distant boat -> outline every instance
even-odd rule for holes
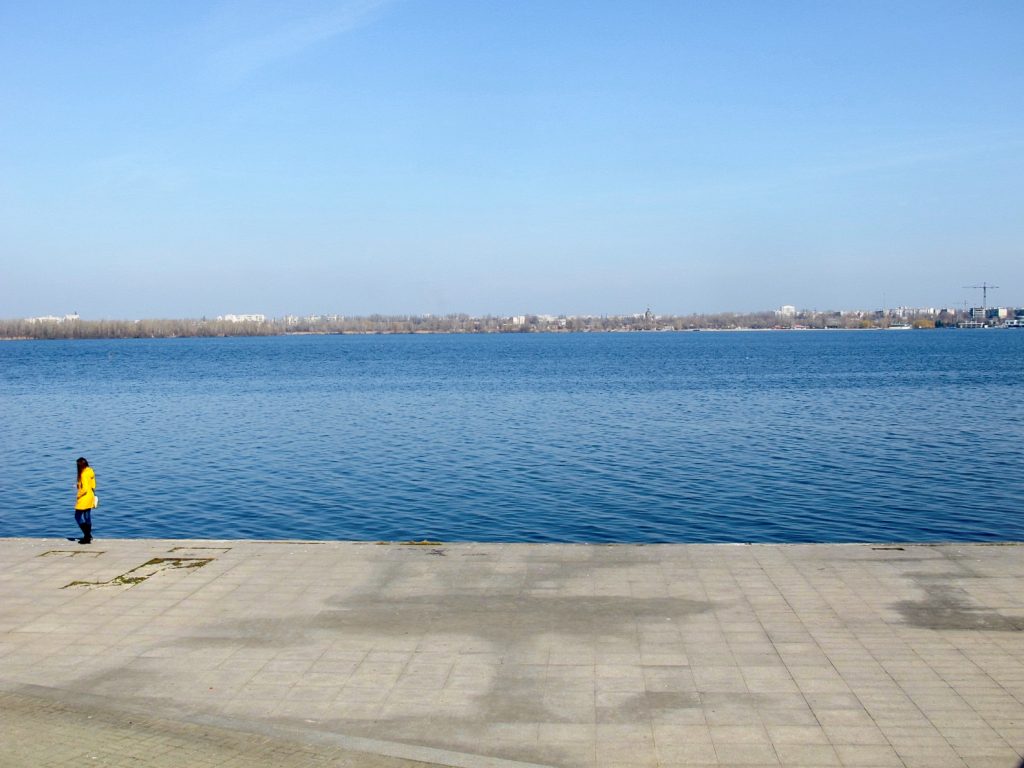
[[[1007,321],[1004,327],[1009,328],[1024,328],[1024,318],[1019,317],[1012,320]]]
[[[914,327],[909,324],[900,324],[898,325],[892,325],[888,326],[888,330],[910,330]]]

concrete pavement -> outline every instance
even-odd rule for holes
[[[86,547],[60,540],[0,538],[0,766],[93,765],[478,766],[872,766],[1018,768],[1024,753],[1024,545],[557,545],[125,540],[98,540]]]

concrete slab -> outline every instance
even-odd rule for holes
[[[1024,546],[1012,545],[561,545],[115,540],[81,546],[60,540],[1,539],[0,561],[0,765],[61,765],[92,757],[104,765],[259,765],[646,766],[733,765],[816,766],[1020,765],[1024,749]]]

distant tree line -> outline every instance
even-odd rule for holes
[[[529,333],[574,332],[667,331],[761,329],[830,329],[883,328],[905,323],[921,329],[953,324],[958,321],[957,313],[944,312],[939,314],[896,317],[883,312],[804,311],[783,317],[774,312],[661,315],[650,314],[583,316],[521,315],[516,317],[486,316],[479,317],[466,314],[426,315],[311,316],[306,318],[286,317],[257,322],[196,319],[102,320],[0,320],[0,339],[89,339],[265,336],[293,334]]]
[[[270,323],[238,323],[197,319],[153,319],[149,320],[84,320],[60,321],[0,320],[0,338],[9,339],[98,339],[244,336],[263,336],[280,334],[282,330]]]

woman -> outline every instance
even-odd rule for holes
[[[96,482],[94,471],[89,465],[87,460],[83,457],[78,457],[77,462],[78,477],[77,482],[77,498],[75,508],[75,520],[81,529],[83,537],[77,541],[81,544],[87,544],[92,541],[91,532],[91,511],[96,505],[96,498],[95,494]]]

